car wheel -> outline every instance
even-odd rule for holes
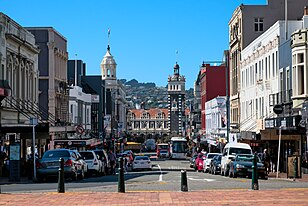
[[[234,172],[233,173],[233,178],[237,178],[238,175]]]

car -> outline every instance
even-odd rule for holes
[[[60,157],[64,159],[64,174],[66,178],[70,178],[74,180],[78,180],[78,175],[82,175],[82,167],[80,163],[80,157],[78,157],[74,151],[67,149],[56,149],[54,150],[49,150],[45,152],[41,159],[39,159],[36,163],[37,177],[38,181],[41,181],[46,178],[52,176],[57,177],[59,172],[60,161]]]
[[[85,160],[84,159],[77,150],[73,150],[74,153],[75,151],[76,156],[77,156],[82,168],[82,171],[80,175],[80,179],[83,179],[88,172],[88,166]]]
[[[248,154],[238,154],[240,155],[236,155],[234,159],[230,162],[230,168],[229,177],[231,177],[235,178],[239,176],[246,177],[251,177],[252,175],[252,168],[253,162],[252,162],[254,155]],[[261,161],[259,157],[257,157],[257,172],[259,177],[263,179],[268,179],[268,176],[264,165]]]
[[[195,161],[198,155],[196,152],[191,158],[190,161],[190,168],[196,168]]]
[[[203,172],[208,172],[210,169],[211,162],[214,156],[219,154],[217,153],[208,153],[207,152],[206,157],[203,163]]]
[[[136,156],[134,159],[132,166],[132,170],[135,171],[133,170],[143,169],[152,170],[152,164],[150,158],[147,156]]]
[[[228,176],[229,172],[230,162],[237,154],[252,154],[252,150],[249,144],[243,143],[227,143],[224,148],[223,150],[223,154],[221,160],[221,175]]]
[[[219,155],[215,155],[213,158],[211,162],[210,169],[210,173],[216,175],[218,173],[220,173],[221,167],[221,160],[222,154],[217,154]]]
[[[91,174],[95,174],[98,175],[102,174],[103,170],[103,166],[101,160],[100,161],[97,155],[96,155],[94,151],[90,150],[91,151],[81,151],[79,152],[81,155],[85,160],[88,166],[88,169]]]
[[[104,175],[110,174],[111,168],[109,159],[106,151],[104,150],[93,150],[98,157],[98,158],[102,163],[103,176]]]

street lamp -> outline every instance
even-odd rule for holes
[[[280,151],[281,143],[281,137],[282,129],[285,128],[286,128],[286,121],[284,117],[284,120],[281,121],[281,126],[279,128],[279,137],[278,148],[278,152],[277,165],[276,178],[278,178],[279,168]]]

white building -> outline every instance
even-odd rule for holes
[[[83,92],[81,87],[77,86],[72,86],[74,87],[69,90],[69,122],[74,124],[76,128],[76,134],[79,135],[83,136],[89,133],[91,129],[91,94],[87,94]]]
[[[206,116],[206,135],[207,139],[213,140],[217,140],[221,137],[226,137],[227,128],[226,125],[226,97],[224,96],[219,96],[207,102],[205,104],[206,112],[205,110]]]
[[[241,59],[240,78],[241,87],[240,94],[240,104],[241,110],[240,123],[241,139],[253,140],[256,139],[256,135],[266,128],[264,122],[265,118],[273,118],[277,116],[273,111],[273,107],[277,104],[288,102],[290,102],[291,96],[291,75],[291,59],[290,36],[292,32],[302,27],[302,21],[278,21],[245,48],[241,53],[242,61]]]

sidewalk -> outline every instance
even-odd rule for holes
[[[302,177],[300,178],[296,178],[295,181],[304,182],[308,182],[308,174],[302,174]],[[287,173],[279,173],[278,175],[278,179],[283,179],[293,181],[293,178],[287,178]],[[276,175],[278,174],[270,172],[268,176],[270,178],[276,178]]]
[[[244,205],[248,206],[255,205],[278,205],[282,206],[297,205],[308,206],[308,189],[283,189],[281,190],[216,190],[192,192],[129,192],[125,193],[97,192],[84,192],[50,193],[38,193],[16,194],[0,194],[0,205],[24,206],[25,205],[37,206],[46,205],[78,205],[95,206],[99,205],[124,206],[130,205],[139,206],[162,205],[166,206],[185,205],[199,205],[204,204],[213,206],[218,205]]]

